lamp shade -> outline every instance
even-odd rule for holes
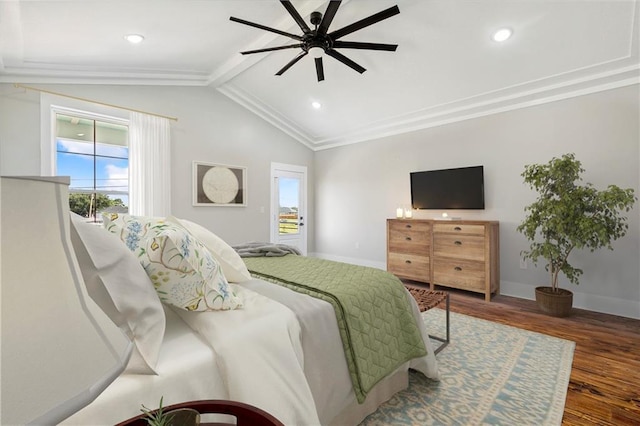
[[[1,365],[0,424],[56,424],[91,402],[124,370],[134,345],[88,296],[69,237],[68,178],[29,178],[1,177],[0,182],[0,275]]]

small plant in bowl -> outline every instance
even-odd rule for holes
[[[150,426],[168,426],[172,424],[171,421],[173,416],[165,411],[163,405],[163,397],[161,397],[159,404],[159,408],[156,410],[151,410],[146,407],[142,405],[141,411],[145,414],[147,423]]]
[[[158,410],[151,410],[142,405],[141,411],[145,414],[145,418],[149,426],[196,426],[200,424],[200,415],[198,411],[188,408],[179,408],[167,411],[165,407],[163,407],[163,397],[161,397]]]

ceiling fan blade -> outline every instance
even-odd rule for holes
[[[280,0],[281,3],[289,13],[301,29],[305,34],[311,32],[309,27],[294,7],[289,0]]]
[[[326,35],[329,27],[340,5],[341,1],[339,0],[331,0],[328,5],[321,22],[318,28],[317,33],[318,35],[322,36]]]
[[[334,41],[344,36],[376,23],[400,13],[398,6],[396,5],[354,23],[330,33],[329,34]]]
[[[302,51],[293,59],[275,74],[279,76],[280,76],[303,57],[308,54],[307,53],[306,51]]]
[[[327,49],[325,54],[329,55],[360,73],[366,72],[366,69],[345,56],[338,52],[332,49]]]
[[[344,41],[336,40],[333,44],[333,48],[339,48],[362,49],[373,50],[392,51],[396,51],[398,44],[386,44],[376,43],[358,42]]]
[[[295,48],[300,48],[304,45],[302,44],[293,44],[295,45],[290,45],[274,47],[259,49],[253,50],[243,51],[239,52],[244,55],[247,54],[259,53],[280,50]]]
[[[302,41],[302,37],[294,34],[289,33],[272,28],[259,24],[233,17],[229,17],[231,21],[236,22],[253,27],[271,32],[291,38],[297,40]]]
[[[318,81],[319,82],[324,80],[324,73],[322,57],[319,57],[315,58],[315,63]]]

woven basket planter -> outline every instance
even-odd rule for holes
[[[553,290],[552,287],[545,286],[541,286],[536,288],[535,292],[537,305],[546,314],[557,317],[565,317],[570,315],[572,309],[573,293],[568,290],[560,288]]]

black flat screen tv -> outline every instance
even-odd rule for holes
[[[410,173],[412,209],[485,209],[484,192],[484,183],[483,166],[473,166],[469,167],[414,172]]]

